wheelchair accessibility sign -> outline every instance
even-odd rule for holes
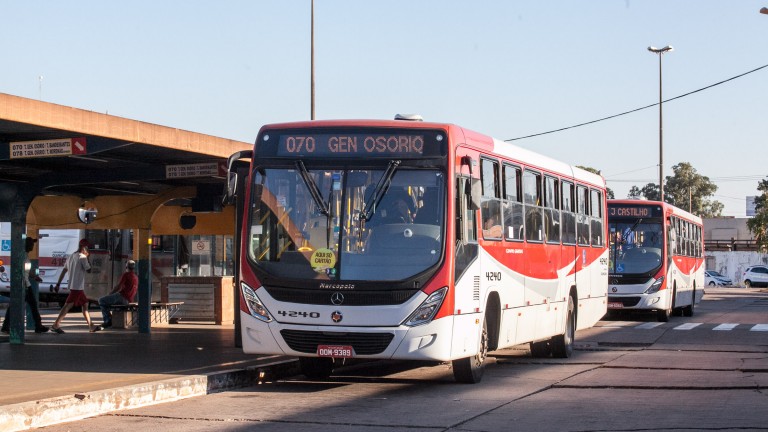
[[[1,249],[2,252],[7,252],[11,251],[11,241],[9,240],[2,240]]]

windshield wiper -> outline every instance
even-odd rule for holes
[[[362,217],[365,221],[369,221],[375,212],[376,208],[390,187],[392,177],[393,177],[401,161],[399,160],[391,160],[386,170],[377,184],[371,196],[365,201]]]
[[[301,176],[301,177],[320,212],[325,216],[330,217],[330,207],[329,203],[325,202],[322,197],[318,187],[308,172],[302,161],[298,160],[295,165]]]

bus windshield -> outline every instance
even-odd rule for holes
[[[653,272],[660,268],[663,262],[663,234],[661,220],[648,220],[638,219],[636,220],[622,220],[610,222],[609,273],[631,275],[644,274]]]
[[[286,168],[263,168],[255,172],[251,186],[253,199],[248,214],[248,258],[257,268],[275,277],[297,279],[393,281],[408,279],[437,265],[442,257],[444,233],[445,193],[445,174],[435,169],[409,169],[392,160],[378,169],[312,169],[299,162]]]

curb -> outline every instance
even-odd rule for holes
[[[0,407],[0,430],[10,432],[23,431],[82,419],[121,410],[143,407],[239,388],[300,373],[297,359],[285,359],[241,369],[235,369],[198,375],[194,375],[83,393],[9,405]]]

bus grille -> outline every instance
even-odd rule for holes
[[[637,305],[640,301],[640,297],[610,297],[609,295],[608,301],[609,303],[613,303],[618,302],[622,303],[624,307],[633,307]]]
[[[609,284],[614,285],[640,285],[648,283],[652,278],[648,276],[633,276],[615,277],[609,274]]]
[[[355,355],[374,355],[383,352],[395,336],[391,333],[345,333],[321,332],[294,330],[281,330],[281,334],[290,348],[296,351],[304,353],[317,353],[317,345],[352,345]]]
[[[420,291],[416,289],[406,290],[368,291],[341,291],[344,299],[342,305],[347,306],[360,306],[393,305],[402,304],[415,294]],[[275,287],[265,287],[268,293],[275,299],[282,302],[286,302],[302,304],[329,305],[333,304],[330,297],[337,291],[329,290],[320,291],[315,289],[311,290],[291,288]]]

